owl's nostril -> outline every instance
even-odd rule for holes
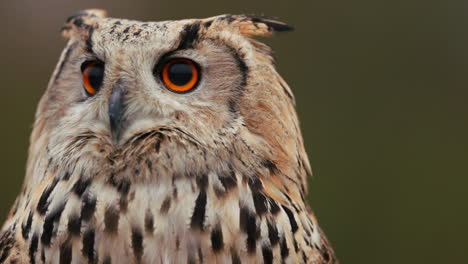
[[[119,141],[122,130],[124,111],[125,113],[125,94],[126,92],[124,86],[121,81],[118,81],[113,88],[109,99],[108,110],[112,138],[115,142]]]

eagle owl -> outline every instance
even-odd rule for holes
[[[269,47],[251,38],[292,29],[288,25],[265,17],[238,15],[223,15],[209,18],[159,22],[143,22],[106,17],[103,10],[86,10],[70,16],[61,31],[68,42],[38,107],[32,135],[24,185],[2,229],[0,241],[0,263],[317,263],[335,263],[335,254],[306,203],[306,176],[311,173],[295,111],[294,97],[289,87],[275,69]]]

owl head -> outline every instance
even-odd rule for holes
[[[158,22],[143,22],[121,19],[107,18],[103,10],[86,10],[73,15],[67,21],[61,32],[68,42],[38,108],[35,127],[32,135],[29,168],[35,168],[32,164],[40,162],[38,152],[48,151],[49,156],[64,161],[83,159],[83,153],[89,153],[89,162],[100,160],[110,161],[102,167],[111,166],[119,159],[125,167],[134,160],[140,160],[157,152],[163,153],[177,165],[185,168],[195,160],[208,162],[210,154],[223,161],[229,160],[249,166],[261,166],[282,175],[280,179],[285,186],[289,185],[288,179],[305,189],[305,177],[309,170],[309,164],[303,145],[291,90],[275,69],[269,47],[252,38],[259,36],[269,36],[276,31],[289,31],[292,27],[265,17],[238,15],[224,15],[208,18]],[[190,143],[198,147],[190,149]],[[173,151],[175,145],[179,151]]]

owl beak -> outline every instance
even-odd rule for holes
[[[109,99],[108,112],[110,124],[112,138],[114,142],[118,142],[120,138],[123,126],[125,107],[124,96],[125,98],[125,91],[124,86],[119,80],[114,86],[112,90],[111,95]]]

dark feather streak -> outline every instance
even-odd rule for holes
[[[138,262],[140,262],[143,254],[143,235],[140,229],[138,228],[133,228],[132,231],[132,246],[135,257],[136,258]]]
[[[52,192],[55,188],[59,180],[59,178],[57,177],[55,178],[54,178],[51,184],[45,188],[38,202],[37,206],[37,210],[40,215],[44,215],[46,212],[48,208],[49,204],[48,199]]]
[[[43,226],[43,232],[41,237],[41,241],[44,246],[49,246],[54,235],[54,228],[57,229],[56,225],[59,221],[63,211],[66,205],[66,201],[64,201],[54,209],[46,215]]]
[[[220,225],[218,225],[212,230],[211,237],[212,248],[215,253],[219,252],[223,249],[224,245],[222,229]]]
[[[293,213],[289,208],[283,205],[282,206],[283,210],[285,211],[289,219],[289,221],[291,226],[291,230],[294,234],[298,229],[298,226]]]
[[[193,48],[194,43],[197,42],[199,37],[200,23],[195,23],[191,24],[185,25],[181,33],[179,45],[177,49],[179,50],[182,49],[189,49]]]
[[[89,262],[94,262],[95,256],[94,246],[95,242],[95,230],[92,228],[88,228],[83,235],[82,244],[83,244],[82,251],[83,256],[87,258]]]
[[[203,228],[205,217],[207,200],[207,196],[205,190],[201,190],[196,200],[193,214],[191,218],[191,228],[194,229],[203,230]]]

